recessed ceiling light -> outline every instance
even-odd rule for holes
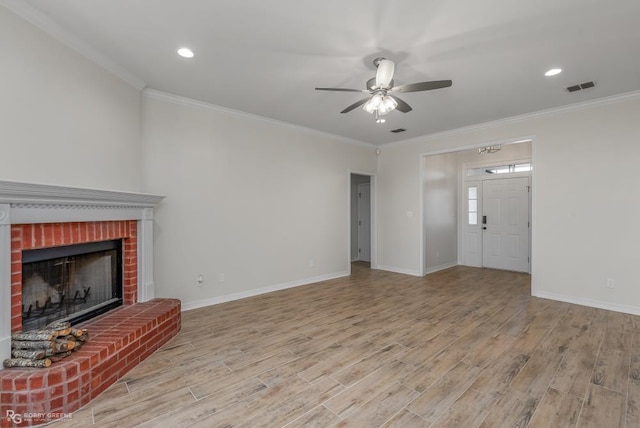
[[[553,68],[549,70],[543,74],[547,77],[549,77],[557,75],[561,73],[562,71],[562,69],[558,68]]]
[[[193,58],[194,56],[194,55],[193,51],[188,48],[184,47],[179,49],[178,48],[177,52],[179,55],[185,58]]]

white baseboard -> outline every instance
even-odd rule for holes
[[[427,274],[433,273],[442,270],[457,266],[459,264],[456,262],[450,262],[452,263],[447,263],[436,266],[429,268],[427,268],[426,273]]]
[[[392,272],[402,274],[421,277],[423,276],[419,271],[415,270],[400,268],[385,266],[379,265],[375,268],[377,269]]]
[[[634,315],[640,315],[640,307],[634,306],[623,305],[609,302],[605,302],[586,298],[573,297],[544,291],[532,292],[532,296],[542,298],[559,301],[590,307],[614,311]]]
[[[339,272],[336,273],[324,275],[292,281],[287,283],[234,293],[217,297],[190,302],[182,304],[182,312],[190,310],[219,304],[268,293],[272,292],[300,286],[349,276],[349,272]]]

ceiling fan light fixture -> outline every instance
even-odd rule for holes
[[[371,114],[376,114],[376,117],[384,115],[392,111],[396,108],[398,104],[394,98],[390,96],[381,94],[382,93],[375,93],[363,106],[364,110]]]
[[[392,111],[396,108],[398,104],[395,100],[395,99],[389,96],[385,96],[382,101],[381,105],[378,107],[378,111],[380,115],[384,115]]]
[[[377,111],[382,104],[383,102],[383,96],[378,93],[374,95],[363,105],[363,109],[369,113],[372,114]]]

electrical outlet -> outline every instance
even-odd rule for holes
[[[615,288],[614,281],[613,279],[607,277],[605,287],[610,289],[614,289]]]
[[[202,274],[199,274],[196,280],[196,286],[198,287],[202,287],[204,282],[204,278]]]
[[[223,273],[219,273],[218,276],[218,282],[220,283],[224,283],[225,279],[225,277]]]

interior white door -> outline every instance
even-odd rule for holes
[[[371,208],[370,183],[363,183],[358,185],[358,260],[370,262],[371,244]]]
[[[525,272],[529,272],[529,177],[520,177],[518,178],[494,179],[483,181],[482,210],[483,217],[481,219],[483,233],[482,241],[483,267]]]
[[[478,181],[465,182],[465,196],[463,220],[463,259],[465,265],[477,267],[482,267],[482,228],[481,221],[482,183]]]

